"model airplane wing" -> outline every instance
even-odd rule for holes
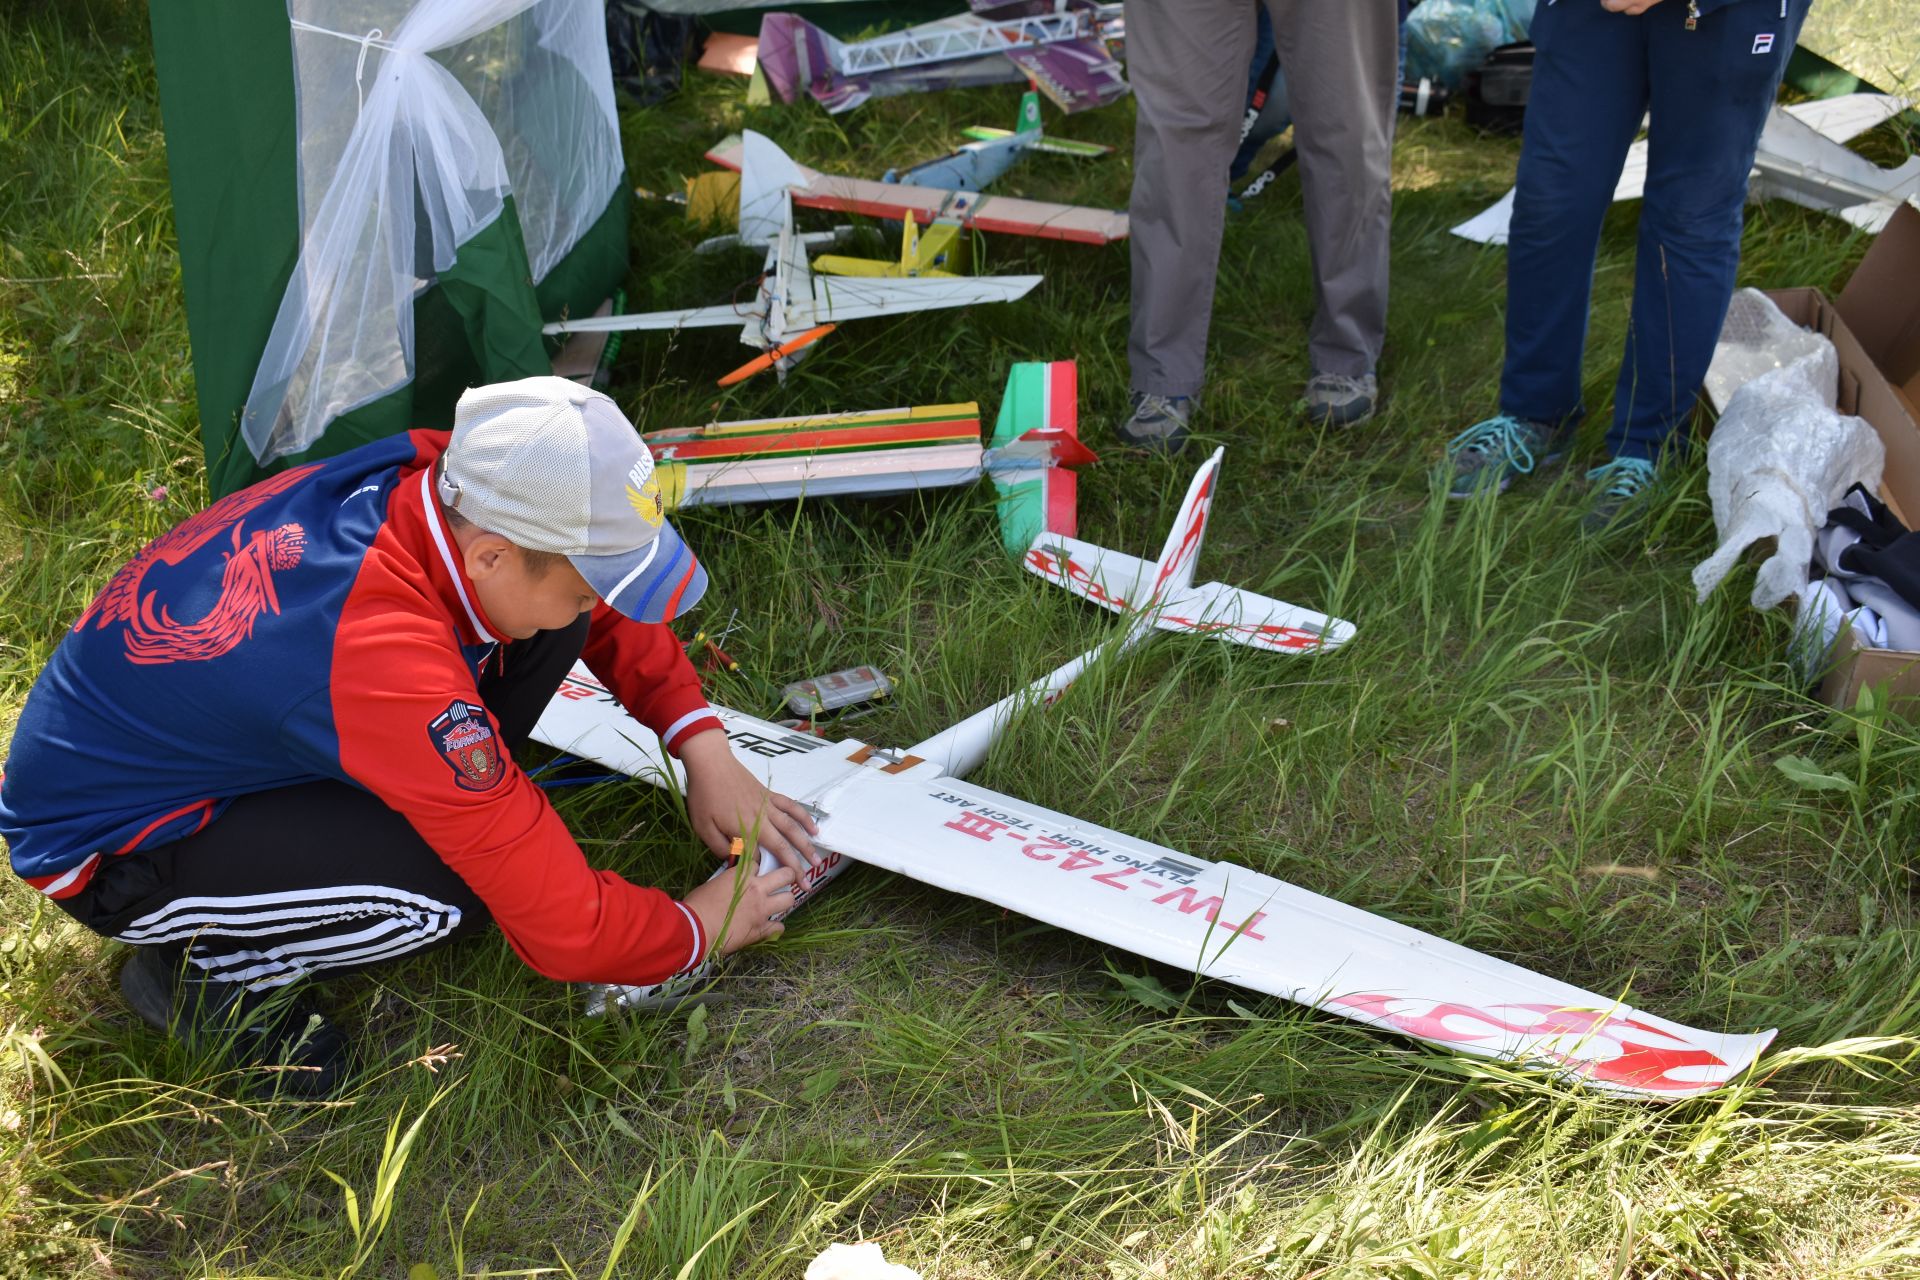
[[[961,307],[1016,300],[1032,290],[1043,278],[1037,275],[964,277],[844,277],[820,275],[812,277],[811,303],[796,299],[787,303],[786,320],[790,328],[921,310]]]
[[[1099,37],[1104,22],[1097,6],[1078,2],[1049,6],[1046,11],[991,16],[955,15],[860,41],[841,41],[793,14],[768,14],[763,18],[757,51],[770,89],[788,103],[805,91],[832,112],[846,111],[874,97],[924,90],[1033,80],[1066,111],[1102,105],[1128,92],[1123,75]],[[1058,49],[1069,51],[1057,57],[1041,57]]]
[[[1277,653],[1310,653],[1339,647],[1355,634],[1351,623],[1217,581],[1169,588],[1150,615],[1155,629],[1204,635]],[[1138,602],[1149,598],[1158,574],[1158,565],[1075,539],[1042,534],[1035,538],[1024,562],[1029,571],[1112,611],[1124,614],[1138,612]]]
[[[1027,75],[1062,110],[1069,113],[1106,105],[1126,95],[1130,88],[1120,67],[1101,40],[1090,38],[1008,50],[1005,57]]]
[[[1028,149],[1037,152],[1070,156],[1089,159],[1102,157],[1113,153],[1115,148],[1109,145],[1050,136],[1044,136],[1028,144]],[[1012,137],[1015,131],[987,126],[970,126],[963,130],[963,135],[974,141],[991,141]]]
[[[1216,978],[1477,1056],[1554,1067],[1601,1090],[1677,1097],[1708,1091],[1747,1069],[1770,1040],[1772,1034],[1728,1035],[1689,1028],[1246,868],[1206,860],[956,780],[925,764],[894,773],[862,767],[810,799],[824,813],[820,840],[839,853],[950,891],[963,893],[1194,974]]]
[[[739,325],[748,313],[731,303],[682,310],[627,314],[610,314],[557,321],[543,326],[543,334],[554,335],[645,330],[668,331],[686,328],[730,326]]]
[[[1868,229],[1877,231],[1898,201],[1920,193],[1920,158],[1892,171],[1881,169],[1840,145],[1902,112],[1910,105],[1905,99],[1879,94],[1854,94],[1772,108],[1763,133],[1755,165],[1761,192],[1836,213]],[[1511,188],[1498,202],[1451,229],[1454,235],[1481,243],[1506,245],[1514,195]],[[1645,192],[1649,143],[1644,137],[1630,146],[1612,201],[1639,199]],[[1884,208],[1848,216],[1854,206],[1884,204]]]
[[[852,494],[879,494],[974,482],[980,474],[982,454],[978,405],[962,404],[714,424],[645,434],[667,507],[773,501]]]
[[[724,140],[706,154],[711,163],[742,172],[742,211],[759,198],[752,193],[789,189],[793,203],[803,207],[861,214],[890,221],[912,216],[921,226],[943,217],[979,230],[1103,245],[1127,237],[1128,221],[1126,212],[824,174],[797,163],[763,136],[748,134]]]

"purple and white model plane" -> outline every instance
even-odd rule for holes
[[[842,41],[794,14],[776,13],[764,16],[757,51],[770,90],[786,103],[807,92],[834,113],[849,110],[875,96],[1030,80],[1065,112],[1103,106],[1129,92],[1123,72],[1108,49],[1107,40],[1120,38],[1120,5],[1078,0],[969,0],[973,11],[861,41]]]
[[[1160,631],[1184,632],[1280,653],[1311,654],[1334,649],[1354,636],[1352,624],[1223,584],[1193,582],[1221,462],[1218,451],[1193,481],[1159,559],[1150,562],[1048,532],[1035,536],[1025,560],[1029,570],[1123,616],[1125,625],[1112,639],[1013,694],[902,752],[852,740],[830,742],[717,707],[734,749],[773,789],[806,803],[819,821],[816,848],[825,857],[794,890],[796,908],[853,861],[869,863],[949,891],[966,894],[1182,970],[1281,997],[1462,1053],[1546,1070],[1601,1091],[1648,1098],[1679,1098],[1711,1091],[1750,1069],[1774,1034],[1719,1033],[1685,1026],[1232,863],[1209,861],[963,781],[1025,712],[1052,704],[1093,664],[1113,660]],[[680,784],[679,767],[582,667],[577,667],[535,728],[539,740],[660,786]],[[698,971],[655,987],[600,986],[590,989],[588,1012],[670,1004],[698,994],[710,975]]]

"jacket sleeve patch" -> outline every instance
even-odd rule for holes
[[[456,698],[428,724],[428,735],[435,749],[453,772],[458,786],[465,790],[481,792],[493,789],[507,773],[498,739],[488,713],[482,705]]]

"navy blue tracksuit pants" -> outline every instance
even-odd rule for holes
[[[1702,0],[1696,26],[1689,31],[1687,0],[1665,0],[1639,16],[1607,12],[1597,0],[1540,0],[1530,32],[1537,49],[1509,233],[1506,353],[1501,386],[1502,413],[1557,425],[1581,417],[1582,361],[1600,229],[1630,146],[1648,115],[1648,168],[1640,220],[1632,313],[1607,443],[1610,456],[1653,459],[1689,411],[1706,372],[1732,293],[1739,256],[1744,200],[1757,142],[1811,0]]]

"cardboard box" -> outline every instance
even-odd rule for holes
[[[1775,289],[1767,293],[1789,318],[1828,337],[1835,345],[1840,371],[1839,412],[1860,416],[1873,427],[1885,446],[1886,462],[1880,496],[1910,530],[1920,516],[1920,344],[1920,210],[1905,203],[1898,208],[1836,300],[1813,288]],[[1818,696],[1833,706],[1852,707],[1863,686],[1883,686],[1895,701],[1920,700],[1920,652],[1862,647],[1849,633],[1833,652]],[[1920,712],[1920,701],[1910,701],[1907,712]]]

